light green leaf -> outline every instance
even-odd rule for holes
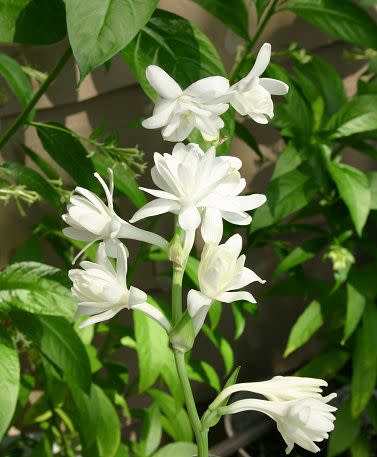
[[[23,262],[12,264],[0,273],[0,312],[8,312],[12,309],[19,309],[33,313],[51,315],[58,315],[72,318],[74,311],[74,307],[75,301],[69,289],[63,286],[60,282],[62,272],[58,269],[53,267],[35,262]]]
[[[204,324],[202,330],[204,333],[214,345],[218,350],[223,360],[225,368],[225,374],[228,375],[232,369],[234,364],[234,355],[232,347],[226,339],[216,331],[211,329],[208,325]]]
[[[150,408],[148,408],[145,412],[141,434],[140,442],[139,443],[142,449],[142,455],[149,456],[158,449],[161,439],[162,433],[161,420],[159,408],[157,404],[153,404]]]
[[[366,48],[373,48],[377,49],[377,27],[374,21],[365,11],[350,0],[342,0],[340,3],[339,0],[290,0],[288,4],[288,9],[327,33],[350,43],[359,45]]]
[[[16,407],[20,384],[20,368],[17,350],[13,345],[11,340],[2,328],[0,327],[0,399],[0,440],[2,439],[12,419]]]
[[[192,0],[215,16],[231,29],[234,33],[247,40],[248,38],[248,22],[249,12],[244,0],[234,0],[230,2],[222,0]]]
[[[73,53],[80,69],[80,77],[81,81],[94,69],[107,61],[125,47],[131,41],[147,22],[157,5],[158,0],[65,0],[66,8],[68,34]]]
[[[81,443],[83,447],[83,457],[114,457],[118,451],[120,440],[120,425],[117,413],[112,404],[104,392],[99,386],[92,384],[90,394],[91,395],[87,395],[79,389],[72,389],[72,394],[76,408],[74,410],[72,416],[80,435]]]
[[[328,449],[328,457],[334,457],[341,454],[352,445],[359,433],[362,424],[361,418],[353,419],[351,415],[351,406],[349,400],[341,405],[336,413],[335,429],[330,434]]]
[[[371,202],[371,192],[367,175],[360,170],[348,165],[336,163],[326,159],[326,166],[337,187],[339,193],[349,211],[357,232],[360,237],[369,214]]]
[[[349,281],[347,284],[347,304],[346,319],[342,343],[344,344],[356,329],[362,317],[366,304],[367,297],[356,287]]]
[[[320,303],[315,300],[309,304],[305,310],[296,321],[291,330],[286,348],[283,356],[286,357],[296,350],[308,341],[313,335],[323,324],[323,317]]]
[[[372,210],[376,210],[377,208],[377,172],[367,172],[367,174],[371,191],[371,200],[370,209]]]
[[[375,130],[377,125],[377,95],[361,95],[354,98],[341,106],[340,110],[332,116],[327,125],[326,128],[331,134],[331,138],[334,139],[342,138],[359,133]]]
[[[6,162],[0,165],[0,171],[7,176],[13,179],[17,184],[25,186],[28,189],[36,192],[53,206],[57,209],[61,209],[61,205],[60,196],[56,189],[43,177],[39,173],[34,170],[19,163],[14,162],[10,163]]]
[[[273,174],[271,180],[273,180],[285,174],[294,170],[305,160],[304,155],[301,150],[297,150],[293,144],[294,143],[289,143],[279,156],[276,162]]]
[[[377,311],[375,303],[367,303],[364,311],[362,325],[357,332],[356,337],[356,343],[353,356],[353,369],[351,387],[351,408],[353,417],[358,417],[366,407],[374,391],[377,378]]]
[[[85,348],[79,337],[69,322],[61,316],[39,316],[23,312],[16,311],[11,313],[11,317],[17,327],[39,350],[46,358],[51,363],[59,369],[62,376],[68,383],[77,385],[85,391],[89,391],[91,380],[91,372],[89,359]]]
[[[66,34],[65,11],[63,0],[0,0],[0,42],[13,42],[29,44],[37,44],[41,45],[54,43],[63,39]]]
[[[0,54],[0,75],[5,79],[12,91],[15,95],[23,107],[27,105],[30,100],[32,96],[32,87],[29,79],[26,75],[22,69],[21,65],[15,60],[5,54]]]
[[[165,446],[157,451],[153,456],[154,457],[191,457],[197,454],[197,446],[192,443],[179,442],[175,443],[172,443]]]
[[[314,377],[329,380],[333,378],[342,367],[346,364],[350,357],[350,355],[345,351],[337,350],[333,350],[320,354],[310,361],[302,368],[295,372],[295,376],[308,377]]]
[[[139,364],[139,391],[142,392],[152,386],[160,374],[164,366],[164,362],[168,356],[168,337],[165,330],[157,323],[141,312],[135,311],[133,316],[135,327],[135,337],[137,345],[137,352]]]
[[[187,365],[187,369],[188,375],[191,380],[203,383],[208,385],[212,387],[215,391],[220,392],[220,381],[218,376],[216,372],[213,367],[206,362],[201,360],[190,360],[189,364]]]

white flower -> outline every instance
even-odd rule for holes
[[[103,187],[107,200],[107,207],[97,195],[87,189],[80,187],[76,187],[75,192],[70,199],[70,203],[67,208],[67,213],[62,216],[63,220],[70,226],[63,229],[63,233],[67,236],[76,240],[90,242],[75,258],[74,261],[93,243],[100,240],[104,240],[106,245],[107,252],[115,258],[116,252],[117,239],[122,238],[138,240],[157,245],[163,249],[167,248],[168,242],[158,235],[133,226],[119,217],[115,212],[113,208],[113,201],[114,181],[112,169],[108,169],[109,177],[109,188],[99,174],[95,172],[95,176]]]
[[[320,451],[320,448],[314,443],[321,442],[329,437],[328,433],[334,429],[335,416],[332,413],[337,409],[327,403],[337,395],[333,394],[326,397],[307,397],[289,401],[274,401],[251,399],[237,401],[227,406],[219,407],[218,414],[233,414],[244,411],[251,410],[262,412],[272,418],[276,422],[278,430],[287,444],[286,452],[288,455],[296,444],[307,450],[315,453]]]
[[[151,305],[146,302],[147,298],[146,293],[132,286],[128,289],[126,284],[127,264],[127,254],[124,246],[118,241],[117,251],[116,270],[113,266],[106,253],[105,243],[101,243],[97,252],[96,262],[83,261],[80,265],[83,269],[73,269],[69,271],[69,278],[73,281],[72,293],[80,299],[76,316],[85,315],[92,315],[87,320],[80,324],[81,328],[92,324],[110,319],[123,309],[129,309],[141,311],[159,323],[169,332],[171,328],[170,324],[160,310]]]
[[[224,302],[229,303],[239,300],[244,300],[255,304],[256,300],[249,291],[235,291],[235,289],[240,289],[253,282],[257,281],[261,283],[266,283],[250,269],[244,266],[246,255],[240,255],[242,247],[242,239],[239,234],[235,234],[223,244],[219,245],[212,243],[207,243],[204,247],[198,269],[198,277],[200,288],[200,292],[193,289],[189,291],[187,299],[187,306],[188,312],[194,321],[194,327],[197,334],[205,319],[207,313],[213,301],[218,300]]]
[[[155,165],[151,172],[153,183],[162,190],[140,188],[158,198],[138,210],[129,222],[135,222],[143,218],[169,212],[179,215],[178,220],[180,227],[187,231],[195,230],[202,222],[201,231],[204,241],[220,242],[223,232],[223,219],[238,225],[248,225],[251,221],[251,216],[245,212],[261,206],[267,200],[264,195],[256,194],[244,196],[238,196],[247,183],[241,178],[238,171],[242,164],[240,160],[234,157],[216,157],[215,148],[210,148],[205,154],[197,144],[186,145],[179,143],[174,148],[171,154],[163,154],[155,153],[154,157]]]
[[[151,64],[146,70],[146,78],[159,96],[154,107],[153,115],[141,123],[144,127],[150,129],[163,128],[162,135],[165,140],[176,142],[185,140],[196,126],[204,138],[209,141],[216,140],[219,136],[219,130],[225,125],[220,117],[230,106],[222,101],[229,89],[229,82],[226,78],[219,76],[207,77],[192,84],[183,91],[176,81],[169,76],[162,68]]]
[[[263,124],[269,123],[267,116],[271,118],[274,116],[273,103],[271,95],[283,95],[287,93],[289,89],[288,85],[279,80],[267,78],[259,78],[261,74],[265,71],[270,61],[271,53],[271,44],[265,43],[261,48],[258,54],[254,65],[249,74],[231,87],[229,91],[229,101],[236,111],[242,115],[249,115],[255,122]]]

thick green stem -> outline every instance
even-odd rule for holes
[[[69,46],[45,81],[41,85],[28,104],[24,109],[19,115],[15,121],[4,134],[0,139],[0,150],[16,132],[27,120],[28,116],[35,106],[39,100],[49,87],[71,56],[72,52],[71,48]]]
[[[174,354],[178,373],[185,399],[186,406],[190,422],[193,429],[197,445],[198,457],[208,457],[208,441],[207,432],[202,430],[202,426],[196,407],[195,402],[188,377],[187,375],[184,354],[177,350],[174,350]]]
[[[233,84],[236,82],[239,77],[239,73],[246,59],[248,58],[251,51],[257,41],[265,28],[270,19],[276,11],[277,3],[278,5],[279,0],[273,0],[270,7],[268,11],[265,15],[262,21],[258,26],[256,31],[253,37],[247,42],[243,51],[239,58],[237,60],[231,72],[230,79],[230,83]]]

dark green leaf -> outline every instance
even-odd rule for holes
[[[69,38],[75,58],[80,68],[81,80],[95,68],[104,63],[124,48],[131,41],[147,22],[157,5],[158,0],[65,0],[67,12],[67,25]]]
[[[189,364],[187,368],[188,375],[191,380],[203,383],[208,385],[212,387],[215,391],[219,392],[221,387],[220,386],[220,381],[218,376],[216,372],[213,367],[206,362],[201,360],[190,360]]]
[[[225,374],[228,375],[233,367],[234,363],[234,354],[231,346],[227,340],[224,337],[214,330],[211,329],[208,325],[204,324],[202,328],[204,333],[214,345],[218,350],[223,360],[225,368]]]
[[[196,445],[193,444],[193,443],[178,442],[174,443],[171,443],[163,447],[156,452],[153,456],[154,457],[191,457],[197,453]]]
[[[296,350],[308,341],[313,335],[323,324],[323,317],[320,303],[315,300],[309,304],[305,310],[296,321],[291,330],[286,348],[283,356],[286,357]]]
[[[93,175],[95,171],[92,161],[88,157],[87,151],[82,144],[71,131],[60,124],[56,123],[47,123],[47,125],[37,125],[37,132],[44,148],[53,159],[81,186],[91,190],[99,192],[100,187],[97,181]]]
[[[5,54],[0,54],[0,75],[4,78],[19,101],[24,108],[30,100],[32,96],[32,87],[29,79],[26,75],[22,69],[21,65],[15,60]],[[0,10],[1,12],[1,5]]]
[[[41,244],[37,237],[31,236],[19,247],[16,250],[12,255],[10,263],[15,263],[29,261],[42,262],[43,258],[43,252]]]
[[[11,265],[4,270],[0,272],[0,311],[7,312],[12,309],[18,309],[39,314],[67,316],[65,317],[72,318],[74,311],[74,305],[75,301],[70,291],[60,283],[58,278],[61,274],[60,270],[53,267],[35,262],[22,262]]]
[[[0,0],[0,41],[5,42],[15,42],[29,44],[37,44],[41,45],[54,43],[64,38],[66,34],[65,11],[64,2],[61,0]]]
[[[371,200],[370,209],[372,210],[376,210],[377,208],[377,172],[367,172],[367,174],[371,191]]]
[[[377,48],[377,27],[374,21],[365,11],[350,0],[342,0],[340,3],[339,0],[290,0],[287,8],[317,27],[329,34],[348,42],[359,45],[366,48]]]
[[[267,7],[270,3],[270,0],[253,0],[255,4],[256,9],[258,18],[258,21],[259,23]]]
[[[91,373],[89,359],[86,350],[79,337],[69,322],[65,318],[58,316],[39,316],[28,313],[16,311],[11,313],[11,317],[20,331],[25,334],[28,339],[32,341],[44,356],[60,370],[62,377],[70,383],[80,386],[81,389],[89,392],[91,380]]]
[[[235,134],[246,144],[257,154],[259,158],[260,158],[262,162],[264,159],[263,155],[254,137],[248,128],[243,124],[237,121],[235,123]]]
[[[349,281],[347,284],[347,306],[346,319],[342,343],[345,343],[349,337],[350,337],[357,327],[362,317],[366,304],[367,299],[362,290],[360,290],[356,287]]]
[[[47,435],[43,435],[36,447],[35,447],[30,455],[30,457],[53,457],[52,449],[52,445],[49,441]]]
[[[83,447],[83,457],[114,457],[118,450],[120,442],[120,425],[117,413],[107,396],[99,386],[92,384],[90,394],[91,395],[87,395],[79,389],[72,389],[72,394],[76,407],[72,416],[80,434],[81,443]]]
[[[248,40],[248,20],[249,12],[244,0],[234,0],[230,2],[222,0],[192,0],[215,16],[231,29],[231,30],[242,38]]]
[[[23,150],[25,154],[26,155],[33,161],[46,176],[48,179],[53,180],[59,180],[60,178],[59,173],[44,159],[36,152],[30,148],[25,145],[22,145]]]
[[[298,370],[295,374],[296,376],[307,377],[314,377],[329,380],[335,377],[338,371],[346,364],[350,357],[350,356],[347,352],[339,350],[334,350],[332,351],[326,352],[317,356],[303,367]]]
[[[5,162],[0,167],[0,171],[7,176],[13,179],[17,184],[25,186],[28,189],[34,191],[50,203],[57,209],[61,208],[60,196],[56,189],[44,178],[34,170],[19,163],[14,162],[10,163]]]
[[[0,441],[7,430],[13,416],[16,407],[20,384],[20,366],[17,352],[10,339],[3,329],[0,326],[0,370],[1,374],[0,381]]]
[[[377,378],[377,311],[375,303],[367,303],[364,311],[362,325],[356,335],[356,344],[353,357],[353,369],[351,391],[352,417],[358,417],[366,407],[374,391]]]

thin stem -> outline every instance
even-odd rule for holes
[[[44,82],[40,86],[32,98],[24,109],[19,115],[15,121],[4,134],[0,139],[0,148],[2,148],[16,132],[26,121],[28,116],[35,106],[39,100],[49,87],[69,59],[72,53],[70,46],[67,49],[51,72]]]
[[[275,14],[277,5],[280,0],[273,0],[269,9],[265,15],[262,21],[259,25],[253,37],[247,42],[243,51],[239,58],[237,59],[233,68],[231,72],[230,79],[230,83],[233,84],[235,83],[239,75],[238,74],[244,63],[247,58],[248,58],[251,51],[257,41],[265,28],[271,17]]]
[[[184,354],[175,349],[174,354],[178,373],[185,399],[186,406],[190,422],[193,429],[197,445],[198,457],[208,457],[208,437],[207,432],[202,430],[201,422],[196,407],[195,402],[186,370],[186,366]]]

